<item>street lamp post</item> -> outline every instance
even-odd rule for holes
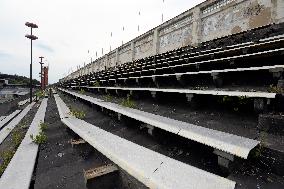
[[[43,66],[44,62],[43,64],[42,59],[45,57],[40,56],[42,57],[38,57],[40,58],[40,62],[39,62],[41,65],[41,73],[40,71],[41,75],[41,88],[43,91]]]
[[[32,29],[34,28],[38,28],[38,26],[37,25],[32,23],[26,22],[25,24],[26,26],[31,28],[31,34],[29,35],[30,34],[25,35],[25,37],[31,40],[31,55],[30,70],[30,103],[32,103],[32,86],[33,88],[32,83],[32,41],[38,39],[38,37],[34,36],[32,33]]]

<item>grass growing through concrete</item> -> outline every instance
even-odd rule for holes
[[[10,162],[13,157],[13,156],[15,152],[16,151],[12,150],[8,149],[10,150],[5,151],[2,153],[0,155],[2,161],[0,167],[0,177],[3,174],[6,168]]]
[[[40,91],[37,91],[35,95],[36,95],[37,99],[39,99],[45,96],[45,92],[42,90],[38,90]]]
[[[96,80],[93,84],[94,87],[100,87],[100,83],[97,81]]]
[[[85,90],[81,88],[79,92],[81,94],[85,94]]]
[[[231,106],[234,111],[237,112],[239,111],[241,107],[247,104],[248,104],[249,100],[247,97],[243,96],[237,97],[227,96],[223,96],[221,100],[218,101],[222,104],[224,104],[230,106]]]
[[[79,111],[81,110],[76,110],[72,108],[70,108],[70,114],[74,116],[79,119],[84,119],[86,115],[84,111],[83,110]]]
[[[279,94],[284,93],[284,89],[281,88],[273,85],[270,85],[268,89],[268,92],[272,93],[276,93]]]
[[[22,131],[21,133],[22,127],[21,125],[19,130],[19,128],[12,131],[11,135],[12,137],[12,142],[8,149],[7,149],[0,154],[0,160],[1,158],[0,167],[0,177],[3,174],[6,168],[10,162],[14,155],[18,147],[21,143],[21,142],[24,137],[24,135]]]
[[[129,94],[128,94],[126,99],[122,99],[121,103],[119,104],[125,107],[134,108],[136,107],[136,103],[131,99]]]
[[[41,130],[37,136],[36,134],[35,138],[31,133],[30,137],[34,143],[39,144],[37,145],[45,143],[47,139],[47,138],[46,134],[42,131]]]
[[[34,143],[39,144],[37,145],[45,143],[47,141],[47,137],[45,133],[44,133],[47,128],[47,124],[42,122],[41,121],[39,126],[40,130],[39,134],[35,135],[37,136],[33,136],[31,133],[30,137]]]
[[[113,99],[113,97],[109,94],[108,94],[104,96],[104,100],[107,101],[112,101]]]

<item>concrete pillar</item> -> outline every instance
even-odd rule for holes
[[[131,56],[132,56],[131,60],[133,61],[135,58],[135,42],[133,41],[131,41]]]
[[[195,7],[193,10],[192,19],[192,44],[193,46],[197,46],[200,42],[201,40],[200,35],[201,37],[201,11],[199,7]]]
[[[119,50],[120,49],[116,48],[116,54],[115,61],[116,67],[118,65],[119,57]]]
[[[153,48],[152,55],[155,55],[159,53],[159,34],[158,29],[157,27],[154,31],[153,36]]]
[[[275,23],[279,23],[284,22],[284,1],[282,0],[271,0],[271,1],[273,5],[273,12],[272,16],[274,24]]]

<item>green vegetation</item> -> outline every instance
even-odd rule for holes
[[[81,88],[79,92],[80,94],[84,94],[85,92],[85,90]]]
[[[247,97],[243,96],[237,97],[227,96],[223,96],[219,102],[223,104],[225,104],[231,106],[234,111],[238,112],[241,106],[248,104],[249,100]]]
[[[97,81],[96,80],[94,84],[93,82],[93,86],[96,87],[100,87],[100,83]]]
[[[84,119],[86,115],[84,111],[83,110],[79,111],[81,110],[77,110],[70,108],[70,114],[74,116],[79,119]]]
[[[262,156],[264,149],[264,145],[266,141],[267,137],[267,133],[265,132],[261,132],[260,135],[260,142],[259,146],[258,146],[253,154],[253,155],[254,158],[258,158]]]
[[[126,99],[122,99],[122,102],[120,104],[123,106],[131,108],[135,108],[136,106],[135,102],[131,99],[130,100],[130,95],[128,94]]]
[[[270,85],[268,89],[268,92],[272,93],[276,93],[279,94],[284,93],[284,89],[273,85]]]
[[[34,143],[39,144],[37,145],[45,143],[47,139],[47,137],[43,131],[40,131],[38,135],[37,135],[34,137],[31,133],[30,137]]]
[[[107,101],[112,101],[113,99],[113,97],[109,94],[108,94],[104,96],[104,100]]]
[[[47,141],[47,137],[45,133],[44,132],[46,131],[47,127],[48,127],[46,123],[42,122],[40,122],[39,126],[40,130],[39,134],[38,134],[34,137],[31,133],[30,137],[34,143],[39,144],[37,145],[45,143]]]
[[[3,174],[6,168],[10,162],[13,157],[13,156],[15,152],[16,151],[11,150],[7,150],[0,154],[0,159],[1,157],[2,162],[0,166],[0,176]]]
[[[1,74],[0,72],[0,79],[8,79],[10,85],[11,84],[18,84],[29,85],[30,81],[29,82],[29,78],[22,76],[15,75]],[[33,84],[37,85],[41,84],[39,83],[41,82],[35,79],[33,79]]]
[[[15,130],[17,131],[12,132],[12,141],[16,149],[20,144],[21,142],[24,137],[24,136],[19,130]]]
[[[43,122],[40,122],[40,126],[39,126],[41,131],[46,131],[47,127],[47,124]]]
[[[45,96],[45,91],[41,90],[37,91],[35,94],[37,98],[38,99],[39,99]]]

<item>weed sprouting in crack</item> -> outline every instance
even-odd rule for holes
[[[76,110],[72,108],[70,108],[70,113],[68,113],[74,116],[79,119],[84,119],[86,115],[84,111],[83,110],[79,111],[81,110]]]
[[[122,99],[121,103],[119,104],[125,107],[134,108],[136,107],[136,103],[129,97],[131,97],[130,94],[128,94],[126,99]]]
[[[113,99],[113,97],[109,94],[108,94],[104,96],[104,100],[107,101],[112,101]]]
[[[47,137],[46,134],[42,131],[40,131],[38,135],[34,136],[31,134],[30,137],[34,143],[39,144],[37,145],[45,143],[47,141]]]
[[[40,122],[39,126],[40,130],[38,134],[35,137],[32,133],[30,136],[30,137],[34,143],[38,144],[39,145],[45,143],[46,143],[47,139],[47,134],[46,136],[45,132],[47,128],[48,127],[46,123],[42,122]]]

